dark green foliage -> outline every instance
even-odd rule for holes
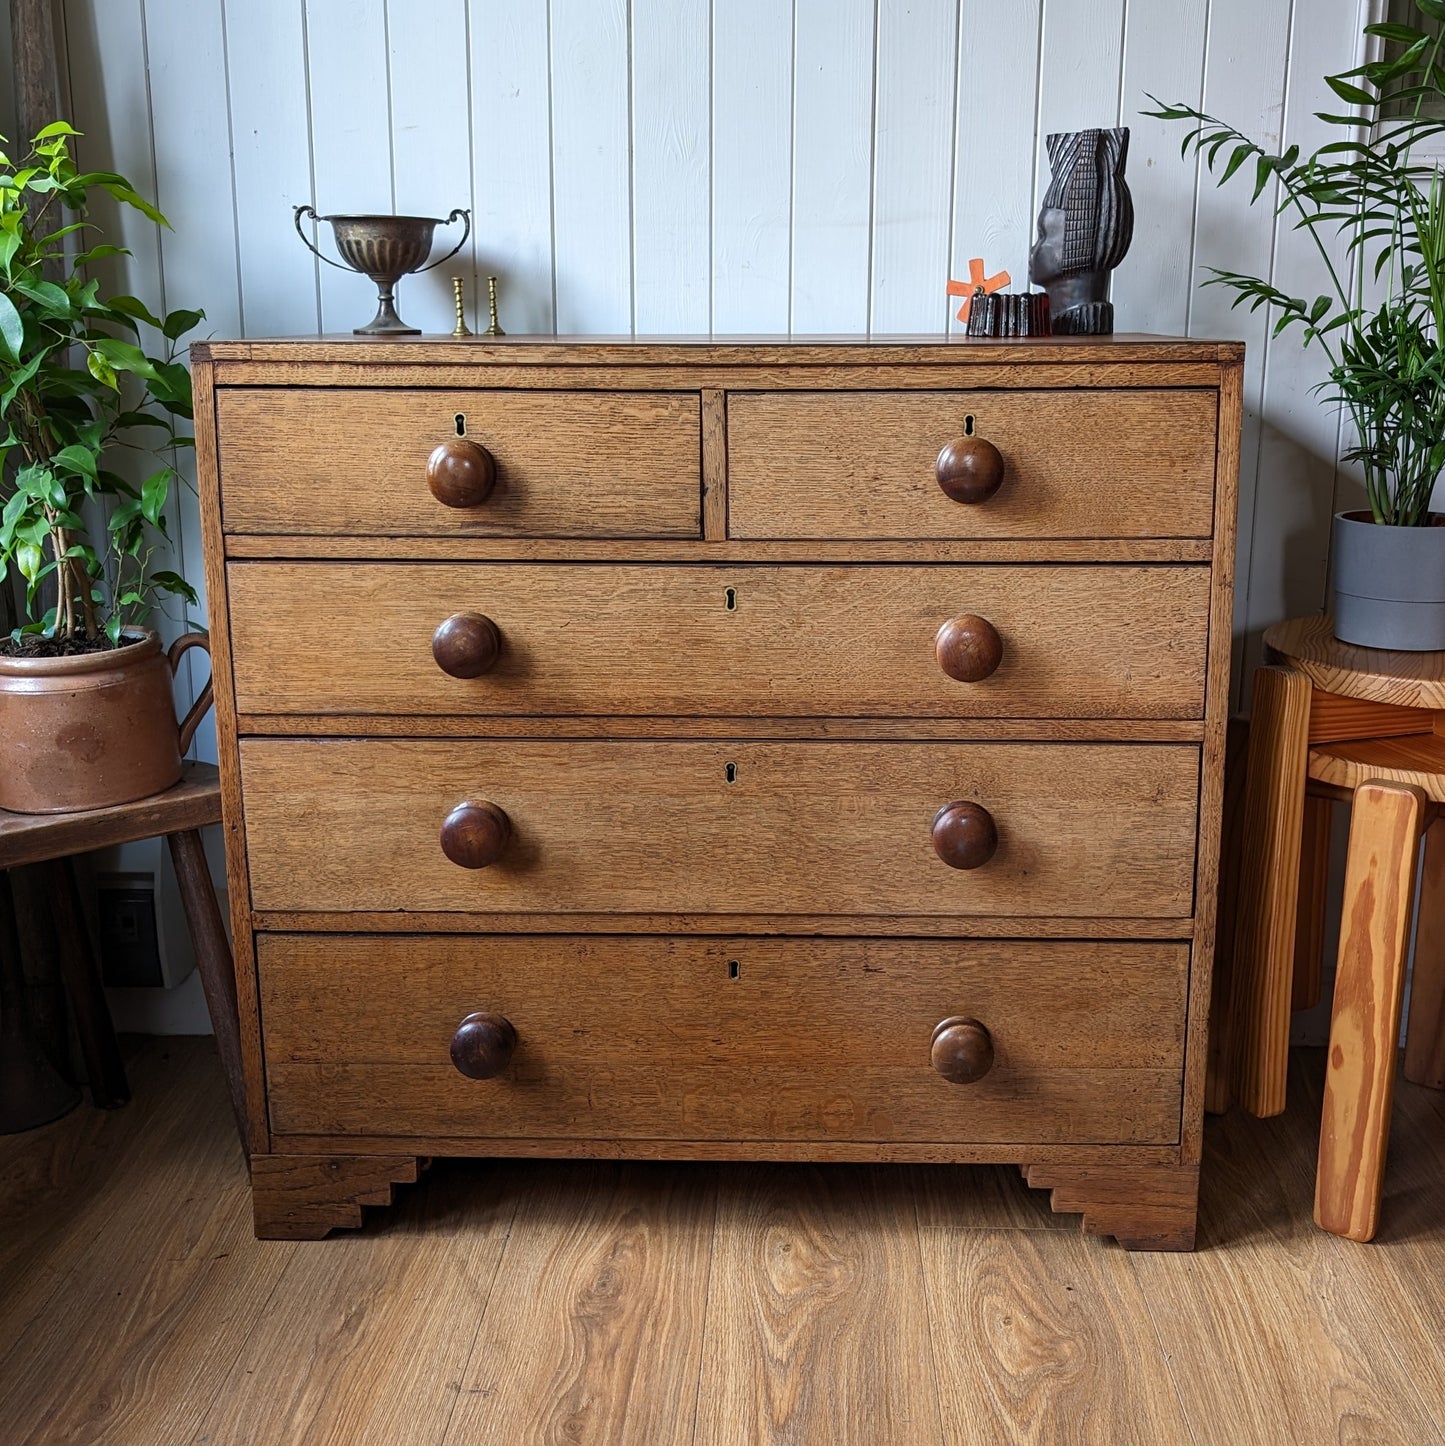
[[[107,172],[80,173],[70,157],[69,140],[78,133],[62,121],[41,130],[21,164],[0,153],[0,470],[10,461],[0,519],[0,572],[8,579],[12,567],[24,580],[29,622],[19,631],[119,640],[122,628],[144,622],[161,592],[196,602],[191,586],[173,572],[148,570],[158,535],[166,534],[163,511],[176,473],[161,465],[137,489],[105,465],[121,446],[158,454],[191,442],[176,429],[191,417],[190,375],[177,359],[177,339],[203,318],[199,311],[177,311],[158,319],[134,296],[99,297],[99,282],[85,276],[90,262],[126,252],[103,243],[66,255],[66,237],[88,240],[87,193],[100,190],[162,225],[165,219],[121,176]],[[97,500],[106,519],[106,543],[98,549],[89,536],[82,510]],[[139,343],[149,333],[158,333],[161,355],[151,355]]]
[[[1297,145],[1274,155],[1220,120],[1184,104],[1162,105],[1148,115],[1190,123],[1180,154],[1197,153],[1221,185],[1249,163],[1257,202],[1273,177],[1279,182],[1279,212],[1313,237],[1328,271],[1332,290],[1311,300],[1294,296],[1260,278],[1216,269],[1208,283],[1232,288],[1239,304],[1275,309],[1274,336],[1298,325],[1305,346],[1317,341],[1331,361],[1327,392],[1347,410],[1359,439],[1345,457],[1361,464],[1374,519],[1382,523],[1419,526],[1428,520],[1430,494],[1445,461],[1445,361],[1440,348],[1445,329],[1445,192],[1434,164],[1413,160],[1420,143],[1445,134],[1445,68],[1441,58],[1442,36],[1406,24],[1368,25],[1365,31],[1385,42],[1385,57],[1325,80],[1353,113],[1319,113],[1320,119],[1346,133],[1302,159]],[[1415,0],[1417,12],[1430,19],[1445,18],[1445,0]],[[1336,266],[1325,241],[1345,237],[1345,265]],[[1383,281],[1389,299],[1367,307],[1366,288]]]

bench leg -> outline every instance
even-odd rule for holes
[[[1419,790],[1403,785],[1369,780],[1354,792],[1327,1070],[1324,1093],[1314,1213],[1315,1222],[1326,1231],[1361,1241],[1372,1239],[1378,1226],[1398,1051],[1398,1042],[1420,836],[1428,802]]]
[[[1427,831],[1416,912],[1416,935],[1404,1069],[1406,1080],[1438,1089],[1445,1089],[1445,819],[1440,819]]]
[[[248,1127],[239,1028],[237,994],[233,958],[199,832],[192,830],[167,836],[193,945],[243,1151],[247,1151]]]

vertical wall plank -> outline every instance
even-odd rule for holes
[[[710,0],[631,0],[631,78],[632,92],[634,325],[639,333],[700,333],[710,328],[710,207],[711,45]]]
[[[1329,360],[1320,346],[1303,347],[1297,328],[1270,342],[1261,405],[1267,421],[1261,432],[1248,569],[1240,569],[1245,593],[1244,667],[1251,671],[1262,651],[1262,629],[1284,617],[1318,610],[1324,602],[1339,430],[1338,413],[1315,388],[1328,374]],[[1304,154],[1344,133],[1319,120],[1315,112],[1339,108],[1321,77],[1349,69],[1358,61],[1357,0],[1313,0],[1307,9],[1296,0],[1284,121],[1284,142],[1299,144]],[[1286,293],[1311,299],[1331,289],[1329,269],[1307,232],[1295,230],[1288,216],[1275,220],[1273,279]],[[1345,249],[1341,238],[1328,237],[1325,244],[1337,272],[1344,278]]]
[[[1036,134],[1040,0],[976,0],[961,7],[950,276],[963,279],[971,257],[983,257],[989,275],[1003,268],[1010,273],[1013,290],[1027,290],[1028,253],[1033,240],[1033,175],[1039,142]],[[963,329],[953,318],[958,305],[950,298],[945,302],[949,329]]]
[[[294,206],[312,203],[310,119],[307,104],[306,44],[303,0],[227,0],[225,13],[235,186],[241,322],[246,335],[288,336],[319,330],[318,262],[304,249],[291,224]]]
[[[237,246],[227,98],[226,49],[221,0],[144,0],[158,202],[172,226],[161,232],[162,295],[157,300],[166,309],[202,307],[206,312],[204,327],[218,335],[235,335],[240,328]],[[193,486],[176,488],[175,500],[179,523],[176,554],[179,567],[201,596],[200,619],[206,616],[199,509]],[[196,755],[215,759],[214,723],[209,715],[196,735]],[[198,692],[205,664],[200,662],[189,671],[190,693]],[[188,449],[176,459],[183,474],[193,479],[193,459]]]
[[[775,0],[726,0],[714,6],[713,73],[712,329],[719,333],[786,333],[789,323],[790,211],[792,200],[793,4]]]
[[[626,0],[551,0],[551,50],[556,318],[559,333],[629,333],[633,324],[630,159],[629,153],[628,8]]]
[[[871,241],[875,27],[877,0],[796,0],[795,92],[793,130],[792,289],[791,330],[797,333],[862,332],[868,329]]]
[[[1207,174],[1200,176],[1195,227],[1195,272],[1190,296],[1189,331],[1192,336],[1238,338],[1246,343],[1234,632],[1242,632],[1247,600],[1252,521],[1259,454],[1260,415],[1269,321],[1265,313],[1231,309],[1232,293],[1221,287],[1205,285],[1212,267],[1268,276],[1272,267],[1275,187],[1272,183],[1255,206],[1250,206],[1251,182],[1242,176],[1219,188]],[[1210,0],[1203,110],[1223,117],[1271,151],[1278,149],[1287,59],[1290,0]],[[1243,650],[1236,647],[1234,699],[1237,704],[1242,694]]]
[[[485,276],[495,274],[499,279],[501,324],[508,333],[553,333],[552,135],[550,108],[548,10],[536,0],[471,0],[470,21],[474,219],[478,288],[469,324],[478,332],[486,329]]]
[[[959,7],[951,0],[881,0],[878,25],[877,96],[870,329],[880,333],[938,331],[945,306],[949,243]]]
[[[469,103],[468,60],[468,22],[466,0],[431,0],[425,5],[388,0],[389,72],[395,207],[398,213],[446,218],[455,208],[472,209],[472,126]],[[406,279],[399,288],[402,318],[425,333],[450,333],[455,325],[451,276],[462,275],[468,296],[474,294],[474,247],[470,235],[462,250],[448,262]],[[433,258],[443,257],[461,237],[463,221],[436,229]]]
[[[1039,130],[1032,211],[1037,214],[1039,200],[1047,187],[1050,173],[1044,145],[1047,134],[1116,124],[1122,59],[1122,38],[1125,0],[1045,0],[1039,60]],[[1148,9],[1154,25],[1163,26],[1158,10]]]
[[[322,213],[389,213],[395,209],[391,144],[386,0],[306,0],[309,85],[312,125],[312,155],[317,194],[315,206]],[[320,270],[321,320],[323,332],[348,332],[370,320],[375,310],[375,286],[367,279],[324,264]],[[334,260],[330,227],[321,226],[317,245]]]
[[[1142,110],[1155,108],[1146,96],[1150,94],[1165,102],[1181,101],[1201,105],[1207,0],[1173,0],[1168,24],[1161,24],[1158,12],[1146,7],[1131,6],[1126,24],[1119,124],[1131,129],[1126,175],[1135,206],[1135,231],[1130,251],[1114,275],[1111,292],[1118,330],[1181,335],[1188,323],[1188,287],[1180,283],[1190,270],[1198,164],[1179,157],[1183,126],[1143,117]]]

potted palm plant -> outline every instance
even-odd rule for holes
[[[1362,469],[1369,508],[1335,515],[1332,551],[1335,635],[1343,641],[1374,647],[1414,650],[1445,649],[1445,516],[1431,510],[1431,495],[1445,461],[1445,193],[1434,161],[1419,158],[1427,143],[1445,133],[1445,70],[1441,53],[1445,0],[1413,0],[1423,24],[1372,24],[1364,30],[1383,45],[1383,55],[1355,69],[1325,78],[1329,88],[1353,111],[1319,116],[1342,133],[1305,158],[1296,144],[1274,155],[1229,125],[1191,106],[1155,102],[1154,117],[1191,123],[1180,154],[1197,153],[1222,185],[1240,172],[1254,180],[1253,201],[1260,200],[1272,176],[1279,180],[1279,212],[1314,239],[1330,279],[1330,290],[1309,301],[1252,275],[1216,270],[1210,281],[1236,291],[1235,305],[1275,308],[1275,336],[1297,325],[1304,345],[1321,345],[1331,363],[1323,391],[1350,419],[1353,443],[1343,455]],[[1330,248],[1336,235],[1345,239],[1342,264]]]
[[[176,311],[159,319],[131,295],[102,296],[87,267],[122,248],[97,242],[86,216],[87,196],[97,190],[163,224],[165,219],[117,173],[78,171],[70,154],[71,126],[59,121],[41,130],[19,163],[0,153],[0,564],[0,585],[23,597],[22,623],[0,641],[0,807],[29,812],[65,811],[127,801],[166,788],[180,777],[180,758],[208,698],[178,727],[170,684],[176,660],[204,635],[184,634],[167,654],[147,622],[163,595],[196,601],[184,578],[151,564],[166,529],[164,509],[175,473],[159,457],[189,442],[176,428],[192,414],[189,375],[175,357],[177,340],[202,318],[198,311]],[[114,471],[114,455],[121,447],[156,454],[156,467],[138,487]],[[142,333],[159,335],[161,355],[151,355],[139,344]]]

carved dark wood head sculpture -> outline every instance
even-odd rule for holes
[[[1124,258],[1132,239],[1134,207],[1124,177],[1129,135],[1127,127],[1052,134],[1046,138],[1052,176],[1038,217],[1038,237],[1030,257],[1030,279],[1048,292],[1054,334],[1106,335],[1113,332],[1113,308],[1107,297],[1110,271]]]

